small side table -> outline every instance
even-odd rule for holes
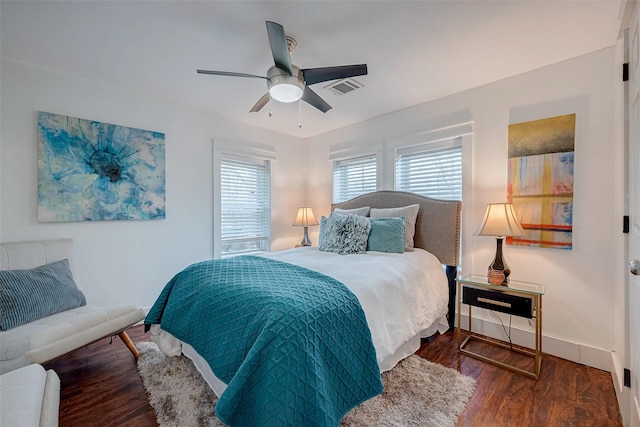
[[[457,282],[458,307],[457,314],[458,327],[457,334],[459,352],[466,355],[512,370],[533,378],[538,379],[540,373],[542,358],[542,297],[545,292],[546,286],[541,284],[511,280],[508,286],[497,286],[489,283],[486,275],[465,274],[458,277]],[[508,314],[531,319],[535,318],[535,350],[515,348],[504,342],[487,338],[472,332],[472,306],[503,312]],[[534,371],[529,371],[479,354],[465,348],[466,344],[473,339],[523,354],[534,358]],[[461,303],[468,304],[468,334],[463,342],[461,336]]]

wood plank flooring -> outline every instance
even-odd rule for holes
[[[535,380],[494,365],[457,353],[457,337],[452,331],[426,341],[417,354],[431,361],[454,369],[477,380],[476,390],[456,426],[516,426],[521,427],[566,426],[621,427],[622,422],[610,373],[547,355],[543,356],[540,378]],[[533,359],[518,354],[473,341],[481,347],[471,348],[480,353],[529,370],[533,368]]]
[[[477,380],[477,389],[459,420],[457,426],[516,426],[520,427],[561,426],[622,426],[612,381],[609,373],[550,356],[544,355],[541,375],[538,381],[457,353],[456,335],[451,332],[425,341],[417,354],[427,359],[455,369]],[[61,380],[60,426],[125,426],[146,427],[157,426],[154,413],[149,404],[132,355],[117,336],[112,341],[108,338],[44,364],[46,368],[56,370]],[[142,326],[134,326],[127,331],[134,343],[149,340]],[[508,351],[501,357],[511,357]]]

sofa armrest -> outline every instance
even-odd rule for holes
[[[22,426],[26,427],[49,426],[57,426],[59,414],[60,381],[56,373],[52,370],[46,371],[40,364],[32,364],[16,370],[0,375],[0,399],[2,403],[0,407],[0,426]]]
[[[42,408],[40,419],[40,427],[57,427],[59,418],[60,390],[60,379],[54,370],[48,370],[45,385]]]

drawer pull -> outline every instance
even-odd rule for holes
[[[477,297],[477,301],[489,304],[501,306],[506,308],[510,308],[512,307],[511,303],[499,301],[497,301],[481,297]]]

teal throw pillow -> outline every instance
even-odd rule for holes
[[[405,217],[392,217],[390,218],[369,218],[371,225],[371,230],[368,238],[367,251],[374,251],[390,253],[404,253],[405,249]]]

